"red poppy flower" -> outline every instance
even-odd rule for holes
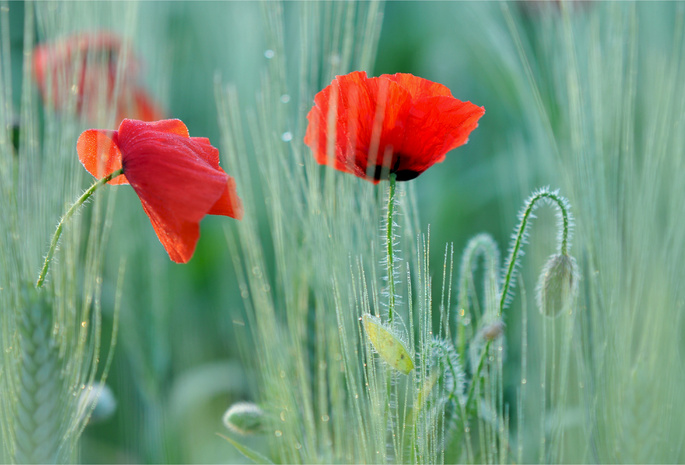
[[[118,58],[123,48],[121,39],[112,33],[100,32],[96,33],[83,33],[40,45],[34,50],[34,74],[44,102],[52,104],[56,109],[63,109],[73,93],[76,92],[76,106],[77,112],[93,119],[101,109],[104,95],[106,105],[116,104],[118,122],[125,117],[149,121],[162,118],[161,112],[144,90],[135,83],[139,66],[135,58],[130,58],[126,64],[126,68],[120,70],[118,66]],[[122,72],[121,83],[116,102],[113,102],[118,71]],[[74,79],[74,73],[78,73],[78,79]]]
[[[443,161],[447,152],[467,142],[469,134],[477,127],[479,118],[484,114],[484,108],[454,98],[447,87],[409,74],[384,75],[369,79],[364,71],[340,76],[315,96],[315,104],[307,116],[309,122],[304,141],[313,151],[317,161],[376,183],[393,172],[399,182],[413,179],[434,164]]]
[[[235,181],[219,165],[219,152],[205,137],[190,137],[186,126],[180,120],[174,119],[148,123],[124,118],[117,131],[91,129],[82,133],[77,142],[77,150],[81,163],[94,176],[99,179],[123,167],[124,174],[112,179],[108,184],[130,184],[138,195],[158,237],[173,261],[183,263],[189,261],[193,254],[199,235],[199,222],[206,215],[222,215],[241,219],[243,214],[241,201],[237,194]]]

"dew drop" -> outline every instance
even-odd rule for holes
[[[285,142],[287,142],[291,141],[293,137],[291,132],[289,131],[285,131],[281,136],[281,140]]]
[[[291,97],[287,94],[283,94],[282,96],[281,94],[280,101],[285,104],[289,102]]]
[[[273,50],[269,49],[268,49],[264,52],[264,56],[268,59],[271,59],[275,56],[275,52]]]
[[[285,422],[286,420],[286,418],[285,411],[281,411],[280,416],[281,421]]]
[[[283,433],[279,430],[276,430],[274,434],[275,434],[276,437],[281,437]]]
[[[527,379],[524,378],[520,381],[522,382],[520,383],[525,385],[527,383]]]
[[[324,422],[328,422],[330,419],[331,418],[327,415],[323,415],[321,418],[322,421]]]

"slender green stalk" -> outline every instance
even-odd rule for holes
[[[60,237],[62,232],[64,223],[69,220],[82,204],[100,187],[119,175],[123,174],[123,168],[122,168],[95,182],[89,189],[84,192],[78,200],[74,203],[60,220],[54,234],[43,266],[36,283],[36,288],[40,288],[42,287],[57,246]]]
[[[387,211],[386,245],[387,257],[387,266],[389,299],[388,302],[388,323],[392,323],[395,304],[395,290],[394,271],[393,248],[393,219],[396,184],[396,175],[392,172],[389,176],[388,202]]]

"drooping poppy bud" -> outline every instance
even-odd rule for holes
[[[571,311],[573,302],[578,292],[578,282],[580,275],[575,259],[571,255],[559,253],[551,256],[545,265],[539,277],[536,296],[539,309],[542,314],[550,317],[554,317],[562,313]]]

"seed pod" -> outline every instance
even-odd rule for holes
[[[578,288],[578,281],[580,276],[576,262],[572,256],[565,254],[556,254],[551,256],[543,268],[538,281],[537,291],[536,295],[539,308],[542,314],[551,317],[555,317],[564,312],[570,312],[572,308],[572,304],[577,294]]]
[[[364,314],[362,318],[362,322],[367,335],[372,345],[381,358],[388,364],[404,374],[409,374],[414,368],[414,364],[411,356],[404,344],[391,330],[383,326],[378,318],[369,314]]]
[[[232,405],[225,413],[222,420],[225,426],[232,431],[242,435],[254,434],[262,431],[264,424],[264,412],[256,404],[249,402],[239,402]]]

